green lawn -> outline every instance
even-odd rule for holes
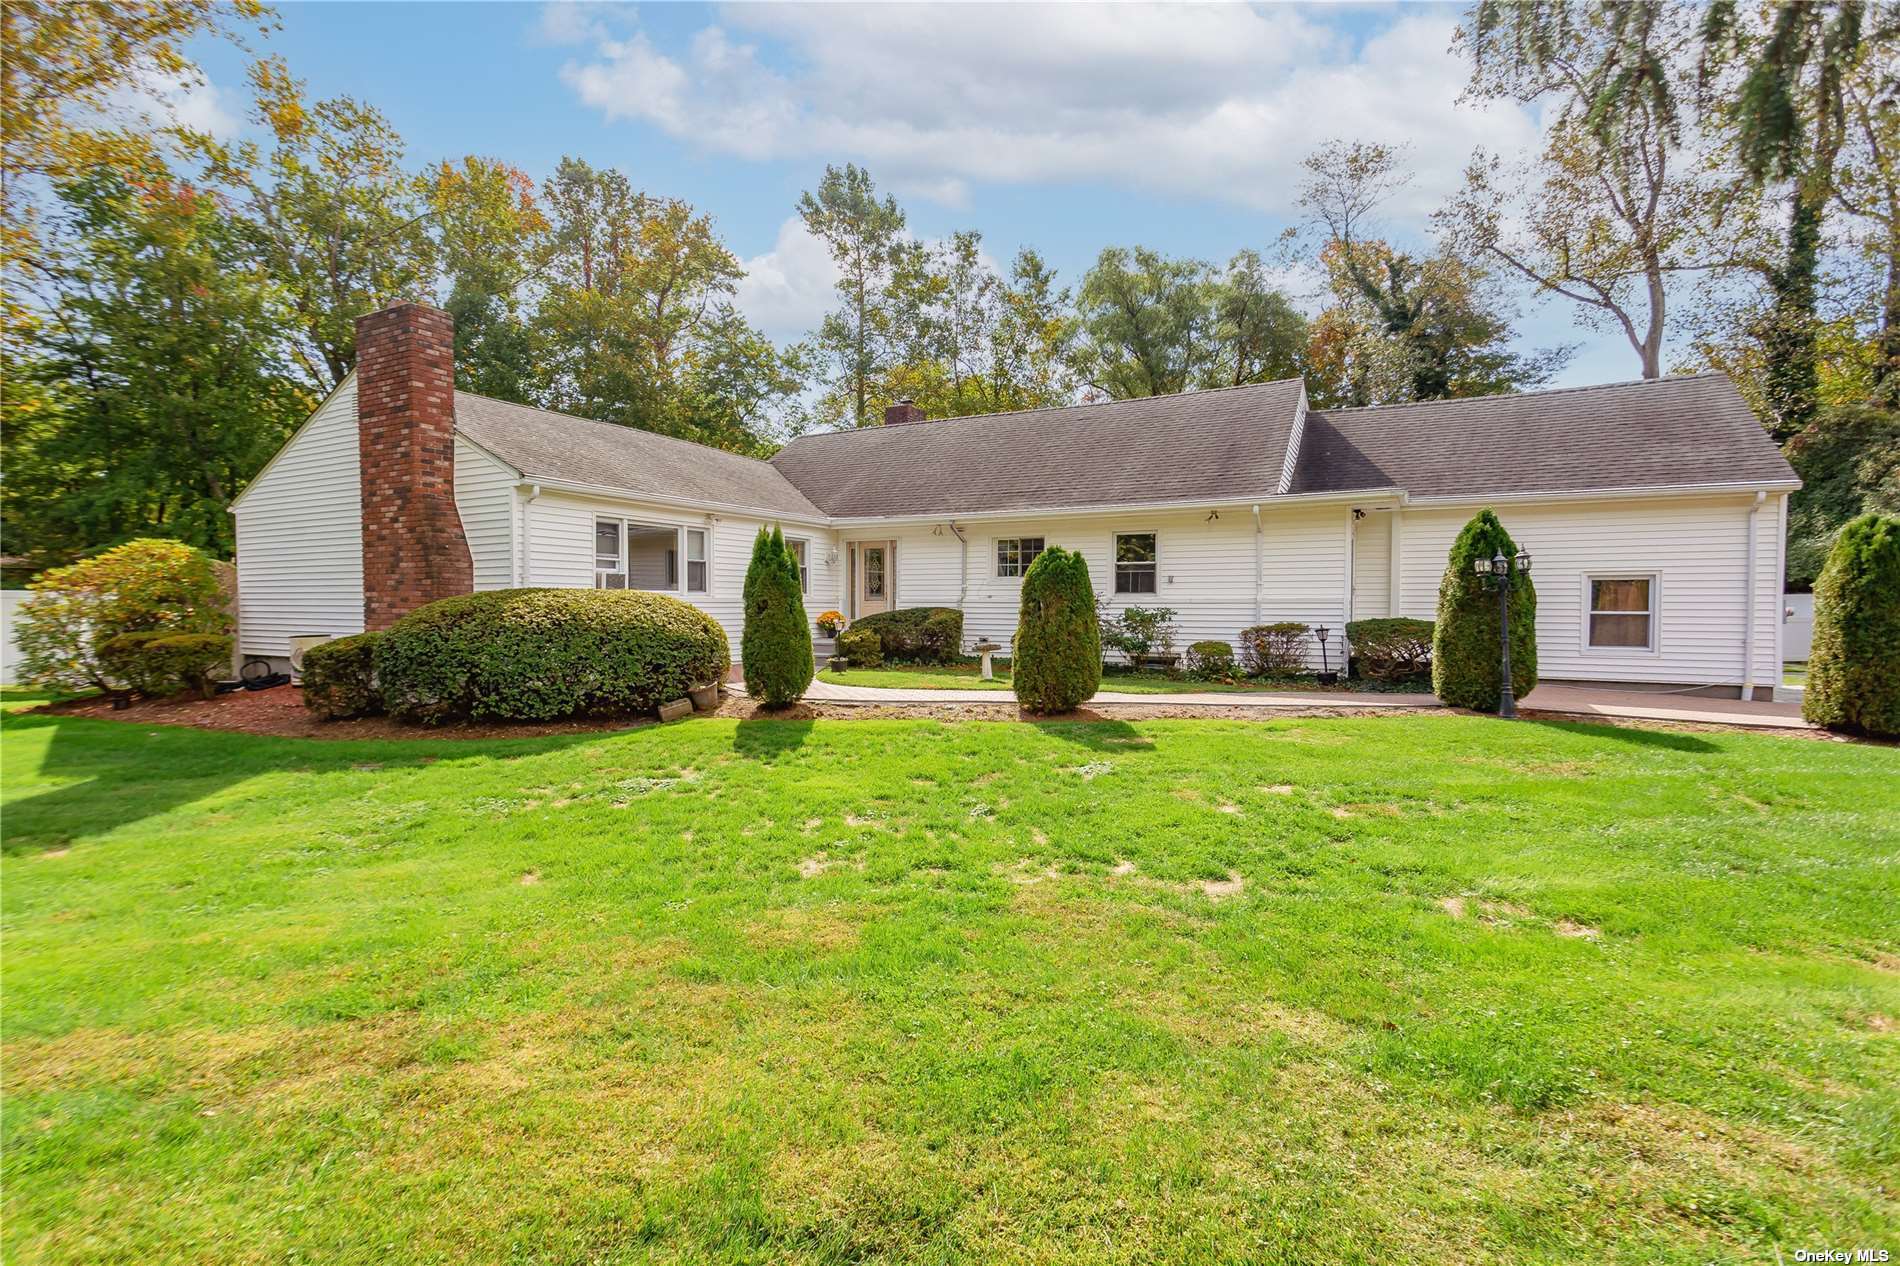
[[[925,668],[889,667],[874,669],[820,670],[818,680],[835,684],[910,689],[977,689],[1009,691],[1010,671],[1008,663],[996,664],[994,680],[981,681],[977,664]],[[1103,675],[1101,686],[1102,691],[1147,694],[1195,692],[1242,693],[1270,690],[1283,691],[1294,687],[1283,685],[1270,686],[1193,681],[1157,673],[1110,673]]]
[[[1787,661],[1784,665],[1784,685],[1805,685],[1807,673],[1807,660]]]
[[[1449,716],[1070,724],[697,720],[621,733],[510,741],[310,742],[18,714],[4,720],[2,1252],[8,1262],[1620,1262],[1792,1261],[1798,1247],[1900,1246],[1900,750],[1744,735],[1672,733]]]

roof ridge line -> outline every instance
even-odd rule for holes
[[[967,414],[900,424],[895,429],[928,425],[939,426],[947,423],[1012,417],[1030,414],[1074,411],[1116,405],[1127,405],[1165,399],[1176,399],[1242,391],[1249,391],[1296,382],[1305,385],[1303,375],[1260,382],[1142,396],[973,414]],[[886,429],[886,424],[875,423],[859,426],[809,432],[791,438],[785,447],[803,440],[855,434],[880,432]]]
[[[1674,382],[1684,382],[1702,379],[1727,377],[1725,371],[1706,370],[1688,374],[1671,374],[1652,379],[1639,378],[1567,387],[1549,388],[1535,391],[1498,393],[1489,395],[1400,402],[1382,405],[1337,406],[1312,410],[1326,415],[1350,412],[1373,412],[1512,399],[1537,398],[1633,386],[1648,386]]]
[[[628,424],[587,417],[534,405],[529,405],[456,389],[455,394],[470,397],[501,406],[544,414],[565,420],[634,433],[767,466],[784,477],[768,459],[755,457],[695,441]]]

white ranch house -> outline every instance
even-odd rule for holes
[[[778,523],[803,556],[808,612],[834,608],[852,617],[897,607],[952,606],[965,612],[965,641],[1006,640],[1015,628],[1022,572],[1039,549],[1056,544],[1082,552],[1105,604],[1174,607],[1182,640],[1234,640],[1243,626],[1286,619],[1341,630],[1348,621],[1396,614],[1431,619],[1450,542],[1473,512],[1491,506],[1534,559],[1542,678],[1771,697],[1782,671],[1780,601],[1788,496],[1799,483],[1725,376],[1705,375],[1478,399],[1325,412],[1309,408],[1301,380],[1055,409],[931,421],[901,402],[881,427],[800,437],[765,462],[666,437],[452,391],[445,314],[407,304],[359,322],[359,365],[235,502],[241,654],[282,660],[296,637],[354,634],[446,593],[514,587],[628,587],[673,593],[716,617],[739,647],[742,580],[757,529]]]

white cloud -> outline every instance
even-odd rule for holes
[[[747,274],[738,284],[735,302],[750,321],[780,344],[795,340],[817,327],[834,302],[838,269],[824,243],[810,234],[796,215],[781,223],[772,249],[742,262]]]
[[[206,78],[195,78],[147,67],[135,69],[124,84],[112,93],[107,111],[122,121],[134,121],[151,127],[182,126],[210,134],[217,139],[229,139],[239,131],[243,122],[228,104],[228,94]]]
[[[596,34],[561,74],[582,101],[610,118],[641,121],[708,150],[754,160],[810,157],[864,162],[890,187],[956,205],[967,201],[971,183],[1101,182],[1167,194],[1217,197],[1270,212],[1289,212],[1300,181],[1299,159],[1329,136],[1408,143],[1418,176],[1392,214],[1414,221],[1454,187],[1474,145],[1510,150],[1535,140],[1535,121],[1515,106],[1458,107],[1467,69],[1447,50],[1456,18],[1452,10],[1404,11],[1362,46],[1293,8],[1146,6],[759,5],[733,7],[676,54],[659,49],[642,32],[618,39]]]

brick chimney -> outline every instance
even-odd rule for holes
[[[365,629],[380,630],[411,610],[437,599],[473,591],[472,562],[454,496],[453,319],[442,310],[404,302],[355,320]]]
[[[887,407],[884,412],[884,424],[888,426],[901,425],[926,421],[926,413],[910,399],[906,397]]]

